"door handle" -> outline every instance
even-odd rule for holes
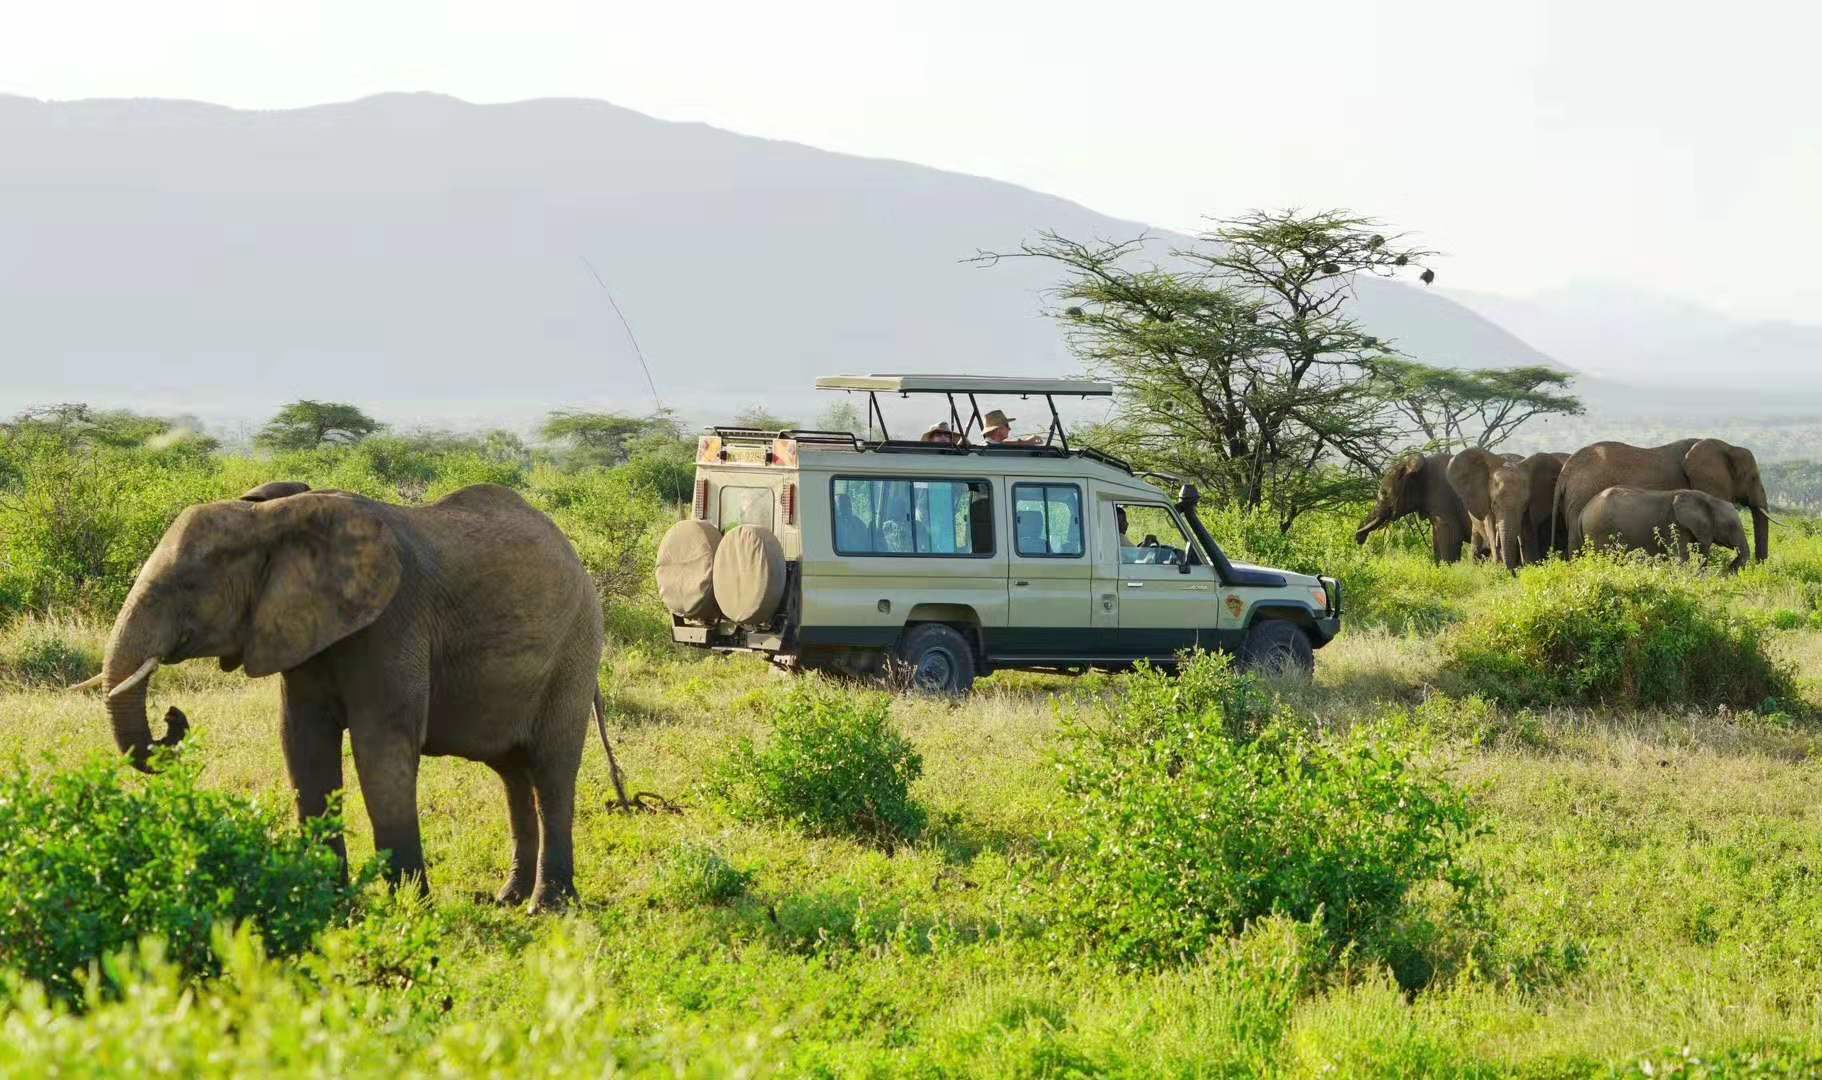
[[[1141,581],[1129,580],[1124,583],[1126,588],[1143,588],[1145,583]]]
[[[1029,586],[1029,581],[1025,580],[1015,580],[1012,585],[1019,587]]]

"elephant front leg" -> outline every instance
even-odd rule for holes
[[[381,716],[350,715],[349,726],[357,774],[373,829],[375,849],[389,852],[386,877],[394,888],[411,881],[420,892],[428,892],[417,807],[416,788],[420,754],[420,725],[407,709]]]
[[[286,676],[281,691],[281,741],[288,771],[295,793],[297,813],[300,823],[325,815],[330,796],[343,787],[342,736],[339,709],[332,697],[305,681]],[[327,841],[339,860],[344,881],[349,871],[345,841],[339,831]]]

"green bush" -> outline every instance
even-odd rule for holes
[[[1517,588],[1490,595],[1474,616],[1445,639],[1446,672],[1471,690],[1507,704],[1580,703],[1631,706],[1724,705],[1746,709],[1795,699],[1792,674],[1767,654],[1765,628],[1727,608],[1717,578],[1659,561],[1596,554],[1526,569]]]
[[[1423,763],[1426,746],[1406,724],[1359,724],[1344,736],[1319,739],[1281,709],[1266,711],[1251,678],[1231,672],[1224,657],[1196,656],[1183,668],[1181,688],[1157,671],[1141,670],[1124,679],[1123,690],[1087,716],[1066,717],[1060,766],[1064,787],[1074,799],[1081,832],[1063,869],[1070,920],[1121,963],[1143,966],[1188,961],[1255,920],[1274,914],[1319,924],[1331,951],[1361,940],[1395,917],[1414,886],[1440,880],[1465,890],[1475,883],[1459,853],[1476,826],[1465,795]]]
[[[59,689],[86,679],[101,667],[105,629],[73,620],[27,616],[0,628],[0,687],[16,687],[28,689]]]
[[[752,873],[735,868],[712,846],[701,841],[686,840],[670,846],[658,864],[658,895],[665,901],[677,907],[693,907],[728,903],[745,894],[754,879]]]
[[[743,736],[713,771],[720,798],[739,819],[752,821],[785,820],[814,835],[846,835],[887,846],[917,838],[926,824],[926,812],[910,797],[910,784],[922,775],[922,758],[891,722],[889,696],[876,693],[856,695],[806,678],[778,699],[772,711],[772,734],[761,747]]]
[[[320,820],[301,830],[281,823],[277,813],[235,795],[200,788],[194,758],[174,757],[160,774],[143,780],[119,761],[99,759],[70,772],[44,776],[16,766],[0,787],[0,949],[4,964],[62,995],[79,992],[78,970],[149,935],[163,939],[169,958],[190,973],[208,973],[216,965],[210,937],[216,924],[252,920],[273,954],[286,955],[305,949],[325,926],[348,910],[357,887],[343,882],[337,860],[323,840],[340,827],[338,820]]]

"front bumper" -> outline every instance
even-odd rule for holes
[[[1316,649],[1324,646],[1339,633],[1342,611],[1342,586],[1338,580],[1330,577],[1319,577],[1318,581],[1323,585],[1328,597],[1328,610],[1315,618],[1312,636],[1312,644]]]

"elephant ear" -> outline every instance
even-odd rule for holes
[[[374,622],[387,608],[398,588],[402,570],[395,536],[382,519],[360,500],[338,495],[315,493],[288,497],[257,508],[267,519],[268,564],[253,602],[251,629],[243,660],[247,675],[258,677],[295,668],[324,649]]]
[[[1450,484],[1461,498],[1469,513],[1476,517],[1485,517],[1489,511],[1489,483],[1491,475],[1490,463],[1498,465],[1499,461],[1480,448],[1471,447],[1456,454],[1448,466],[1447,475]]]
[[[1703,439],[1698,441],[1684,454],[1683,465],[1690,487],[1722,499],[1730,503],[1740,501],[1750,481],[1739,472],[1739,456],[1750,459],[1750,452],[1717,439]]]
[[[265,502],[311,491],[310,485],[295,481],[273,481],[251,489],[240,496],[240,501],[255,502]]]
[[[1697,543],[1712,543],[1714,539],[1713,509],[1707,500],[1698,495],[1678,494],[1672,499],[1672,517],[1676,525],[1689,532]]]

